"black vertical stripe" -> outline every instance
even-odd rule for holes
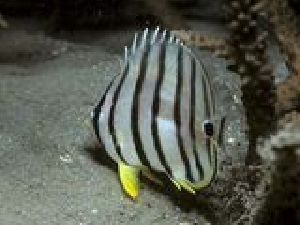
[[[100,135],[99,126],[98,119],[99,121],[99,116],[102,111],[102,108],[103,106],[107,95],[112,86],[112,85],[116,78],[116,75],[110,82],[108,86],[107,86],[101,99],[98,104],[95,108],[94,110],[94,114],[92,120],[94,128],[94,130],[100,144],[104,149],[104,150],[106,149],[104,143],[101,138]]]
[[[204,105],[205,117],[206,119],[210,119],[211,114],[209,104],[207,92],[207,89],[206,82],[203,74],[202,76],[202,82],[204,98]],[[206,141],[206,147],[208,154],[209,162],[211,165],[211,156],[210,145],[210,141],[208,138]]]
[[[213,91],[210,77],[207,75],[206,78],[207,76],[207,80],[210,93],[211,97],[212,112],[214,115],[215,111],[215,98],[214,93]],[[204,70],[205,72],[207,71],[205,70]]]
[[[214,90],[211,84],[212,83],[209,83],[211,95],[212,103],[211,101],[213,113],[214,115],[216,112],[216,108],[215,95]]]
[[[199,60],[200,63],[204,72],[205,78],[207,79],[209,88],[211,95],[212,101],[211,105],[212,103],[212,110],[214,114],[216,110],[215,107],[215,98],[214,93],[212,87],[211,79],[207,70],[205,66],[201,60]]]
[[[166,34],[164,38],[163,42],[166,46],[168,43],[168,41],[171,35],[170,30],[169,32],[167,29]]]
[[[213,150],[215,156],[214,159],[214,166],[213,171],[214,169],[211,181],[216,177],[217,171],[217,149],[215,145],[213,143],[213,146],[211,146]]]
[[[182,47],[180,46],[178,47],[177,68],[177,79],[175,97],[174,112],[174,116],[176,127],[176,136],[179,149],[182,160],[185,167],[186,177],[188,181],[194,182],[194,181],[191,170],[191,166],[185,151],[181,134],[181,109],[180,111],[181,101],[182,82],[183,76],[182,72],[183,66],[183,60]]]
[[[208,155],[210,166],[212,162],[211,155],[211,141],[208,137],[206,140],[206,149],[208,153]]]
[[[205,112],[206,119],[210,119],[211,115],[210,107],[210,103],[208,97],[208,93],[206,80],[204,76],[202,76],[203,90],[204,96]]]
[[[195,158],[197,171],[199,172],[199,180],[203,180],[204,176],[203,168],[201,164],[200,165],[199,157],[196,144],[195,124],[195,108],[196,100],[195,102],[196,85],[195,81],[196,77],[196,66],[195,59],[193,58],[191,58],[191,90],[190,109],[190,117],[189,126],[192,139],[192,143],[193,153]]]
[[[211,97],[212,113],[214,114],[216,110],[215,107],[215,98],[212,86],[211,79],[206,69],[203,67],[203,69],[206,75],[207,80],[210,93]]]
[[[146,44],[145,51],[143,54],[140,65],[140,69],[138,77],[136,83],[133,98],[131,110],[131,128],[133,139],[135,146],[136,152],[139,158],[143,165],[147,166],[149,168],[151,167],[146,155],[143,144],[141,138],[139,128],[139,123],[143,121],[139,121],[139,117],[140,95],[146,75],[148,60],[149,55],[151,47],[150,42],[150,35],[148,35],[148,39]]]
[[[164,79],[165,73],[165,65],[166,47],[166,43],[165,41],[161,44],[159,57],[158,61],[159,65],[158,77],[155,86],[152,108],[151,117],[151,130],[155,148],[157,152],[160,161],[164,168],[165,168],[168,175],[172,176],[172,172],[170,167],[167,163],[163,150],[158,131],[158,125],[156,120],[159,113],[160,97],[160,91],[163,79]]]
[[[117,153],[122,161],[125,162],[124,156],[122,155],[120,145],[118,140],[117,139],[115,127],[114,123],[115,111],[116,106],[118,101],[121,89],[122,86],[128,74],[129,68],[129,61],[126,65],[122,75],[119,83],[117,87],[113,96],[112,105],[109,112],[108,125],[109,130],[110,134],[112,137],[113,143],[115,147]]]

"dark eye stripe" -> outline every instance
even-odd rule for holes
[[[204,102],[205,118],[210,118],[211,113],[210,110],[208,98],[207,91],[207,87],[206,82],[204,76],[202,76],[202,81],[204,97]],[[210,140],[206,140],[206,147],[208,155],[209,161],[210,165],[211,163],[211,154],[210,143],[209,145]]]
[[[217,173],[217,150],[216,146],[211,143],[209,144],[213,146],[211,146],[213,152],[214,152],[215,157],[214,158],[214,164],[213,173],[211,181],[214,180],[215,177]]]
[[[194,181],[191,170],[191,166],[188,158],[184,149],[184,147],[182,137],[180,132],[181,128],[181,113],[180,108],[181,100],[181,96],[183,73],[182,75],[183,62],[182,47],[180,46],[178,51],[177,66],[177,77],[176,92],[175,96],[174,113],[174,117],[176,125],[176,136],[180,153],[183,163],[185,167],[186,176],[187,180],[191,181],[192,182]]]
[[[207,70],[205,66],[201,60],[199,60],[200,63],[204,72],[205,80],[207,80],[208,84],[208,86],[211,98],[211,104],[212,105],[208,106],[212,108],[212,113],[215,113],[216,112],[215,105],[215,98],[214,94],[215,94],[212,88],[212,86],[211,79]]]
[[[210,107],[212,108],[212,112],[214,115],[215,111],[215,98],[214,93],[212,87],[211,79],[205,67],[203,65],[203,69],[206,75],[205,77],[206,77],[207,82],[208,86],[209,94],[211,97]]]
[[[190,131],[192,139],[192,144],[193,152],[195,159],[196,163],[197,171],[199,171],[199,180],[203,180],[204,176],[203,168],[199,160],[199,156],[197,150],[196,140],[195,129],[195,103],[196,105],[195,96],[195,90],[196,82],[195,84],[196,78],[196,63],[194,58],[192,58],[191,63],[191,99],[190,106],[191,104],[190,111],[191,109],[190,116]]]

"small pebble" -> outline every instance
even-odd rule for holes
[[[66,155],[60,155],[59,157],[62,162],[67,163],[72,163],[73,161],[70,155],[68,154],[64,154]]]
[[[52,53],[52,56],[58,56],[59,55],[59,51],[58,50],[54,50],[50,53]]]
[[[236,96],[238,95],[233,95],[233,99],[236,104],[240,104],[240,99]]]
[[[61,53],[65,53],[68,49],[67,46],[63,46],[61,49]]]
[[[235,143],[236,139],[235,141],[235,138],[231,138],[233,137],[229,138],[228,137],[227,142],[231,144]]]
[[[97,214],[98,212],[98,210],[96,209],[92,209],[92,211],[91,211],[93,214]]]

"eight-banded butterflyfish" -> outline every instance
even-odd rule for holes
[[[92,113],[93,126],[104,151],[117,163],[120,180],[125,192],[134,199],[139,195],[139,172],[150,175],[149,171],[155,171],[166,174],[167,176],[179,190],[184,190],[193,193],[209,185],[215,176],[217,169],[217,147],[214,141],[219,127],[215,122],[216,108],[215,97],[210,77],[200,59],[195,56],[192,51],[168,31],[157,29],[151,31],[146,29],[140,33],[136,33],[131,48],[125,47],[124,64],[120,74],[114,77],[107,87],[101,99]]]

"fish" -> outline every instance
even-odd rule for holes
[[[178,190],[194,194],[198,191],[210,185],[217,173],[217,153],[219,146],[217,140],[221,126],[217,115],[215,93],[211,79],[201,59],[197,58],[191,49],[169,31],[158,28],[152,30],[146,29],[135,34],[131,48],[125,47],[123,65],[120,73],[113,77],[92,112],[92,123],[96,136],[105,152],[118,166],[119,179],[125,193],[132,199],[137,199],[140,192],[140,177],[141,173],[153,181],[161,184],[161,180],[157,179],[152,171],[164,174]]]

